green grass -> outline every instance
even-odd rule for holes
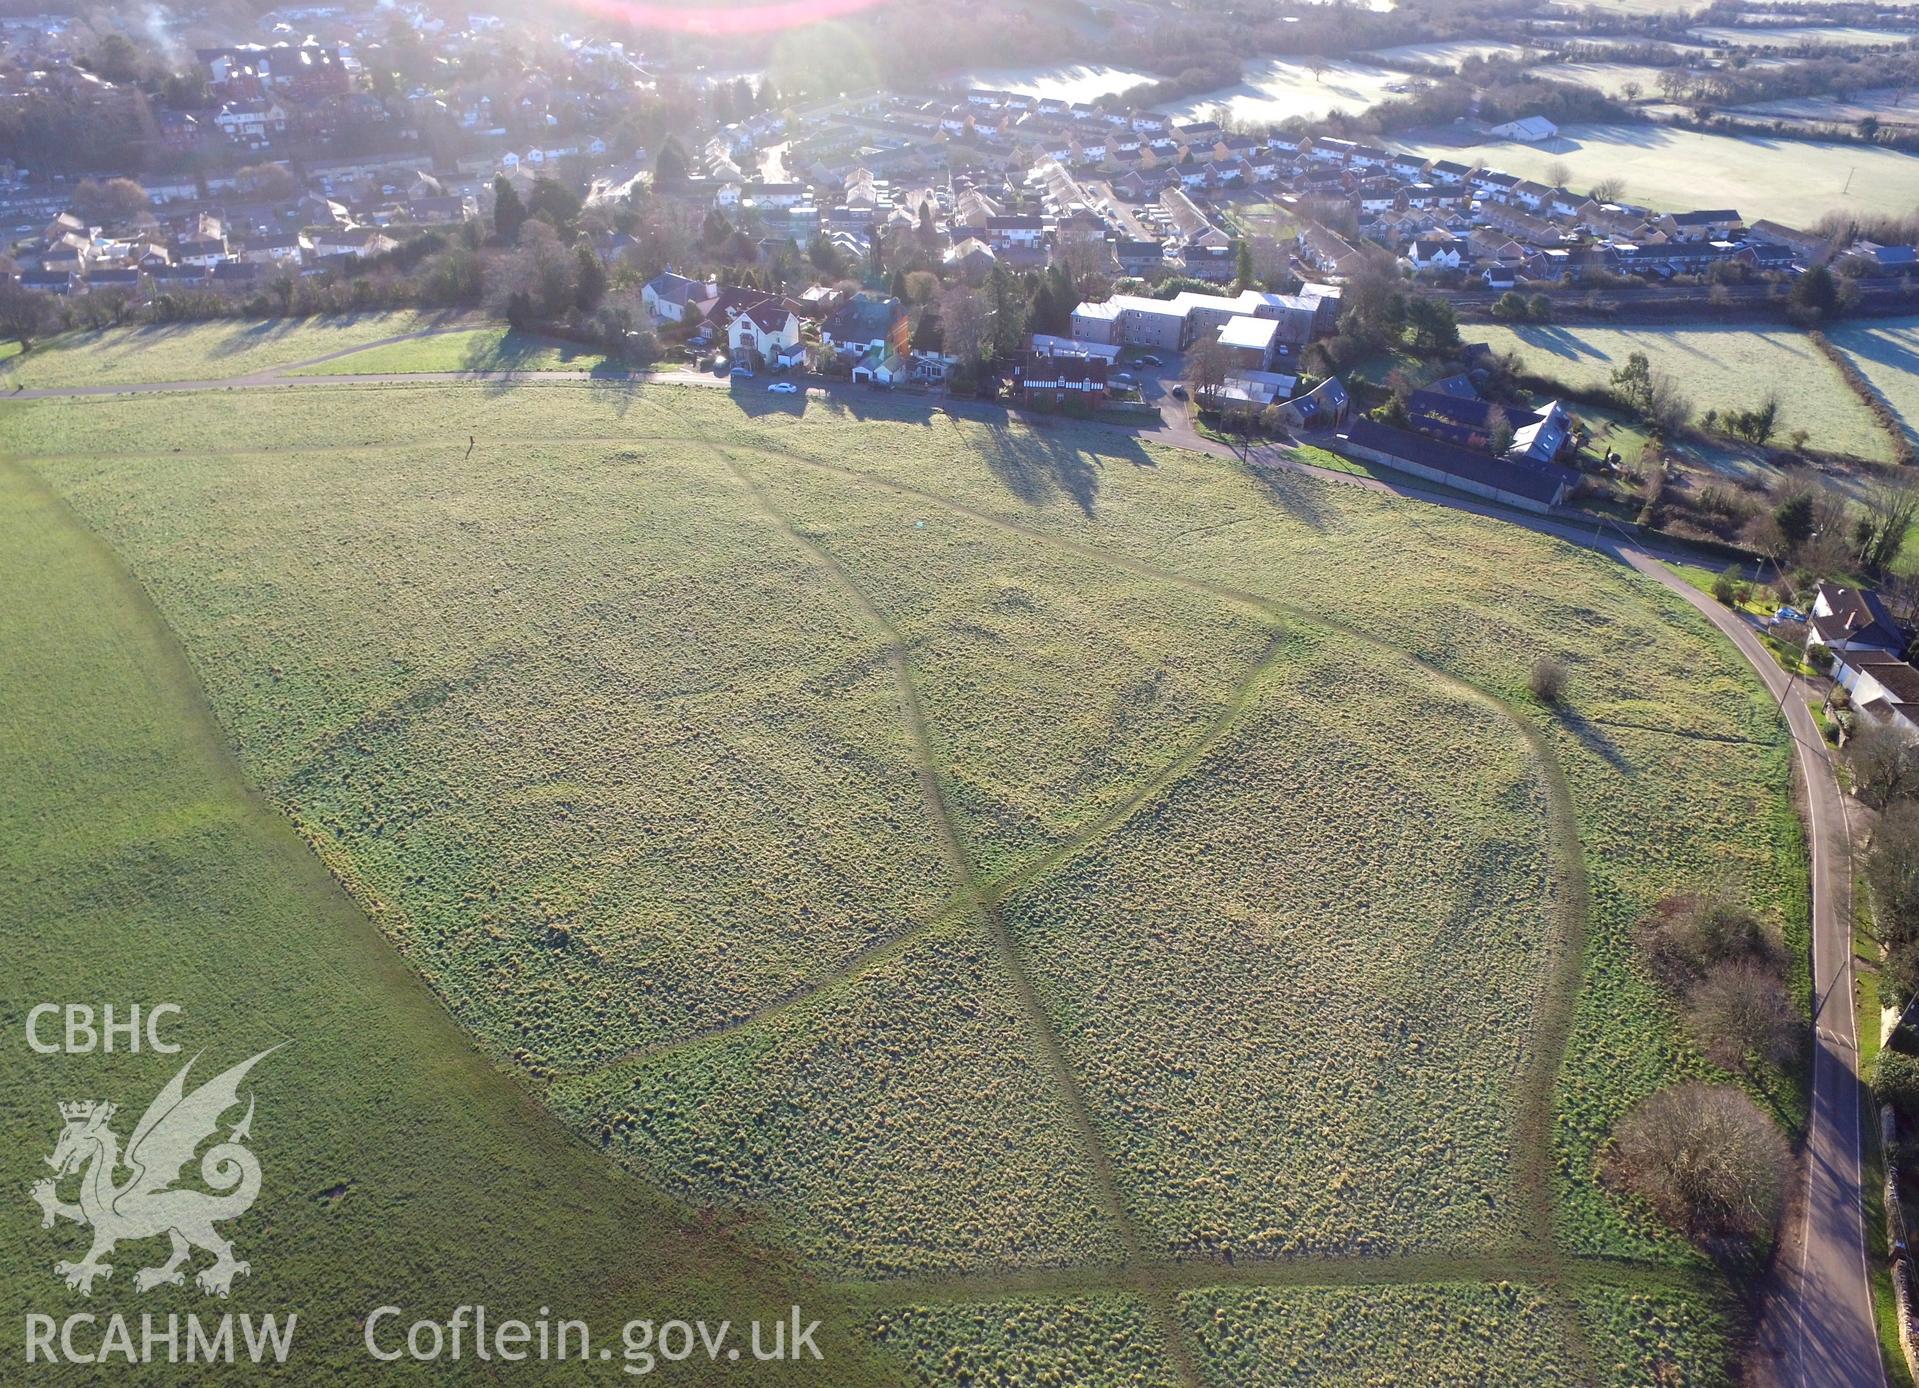
[[[387,1382],[391,1371],[367,1358],[355,1317],[391,1299],[436,1315],[466,1299],[529,1317],[544,1304],[590,1320],[604,1343],[618,1345],[618,1325],[645,1306],[770,1315],[795,1298],[826,1319],[832,1354],[854,1378],[876,1383],[831,1292],[731,1243],[576,1143],[512,1081],[487,1065],[281,816],[245,786],[179,649],[110,555],[21,468],[0,464],[0,575],[13,599],[0,610],[0,697],[9,713],[0,734],[0,888],[8,902],[6,994],[14,1017],[36,1000],[172,1001],[184,1010],[172,1030],[204,1074],[279,1042],[289,1043],[254,1071],[254,1143],[265,1172],[259,1204],[228,1228],[253,1271],[235,1285],[234,1310],[298,1313],[297,1381]],[[31,1057],[0,1077],[1,1142],[10,1171],[34,1172],[60,1130],[55,1102],[90,1096],[119,1103],[121,1136],[183,1058],[121,1051],[109,1056]],[[65,1315],[83,1304],[48,1272],[85,1245],[76,1227],[15,1218],[0,1233],[0,1299],[15,1322],[30,1310]],[[165,1245],[124,1243],[88,1311],[208,1312],[191,1287],[132,1298],[132,1275]],[[598,1364],[554,1379],[604,1379]],[[127,1381],[174,1381],[165,1366]]]
[[[1877,319],[1837,325],[1827,332],[1830,339],[1859,369],[1871,386],[1882,396],[1898,416],[1908,438],[1919,439],[1919,319]]]
[[[1645,353],[1652,367],[1673,377],[1700,417],[1707,410],[1751,409],[1769,389],[1779,394],[1781,405],[1777,442],[1799,428],[1807,429],[1812,447],[1883,462],[1893,460],[1892,441],[1833,368],[1799,331],[1760,328],[1745,324],[1725,327],[1614,328],[1544,325],[1513,327],[1492,324],[1474,331],[1500,353],[1516,350],[1531,371],[1583,388],[1605,385],[1634,351]]]
[[[523,334],[498,326],[443,333],[381,347],[371,347],[309,367],[298,368],[288,374],[306,376],[312,375],[569,370],[592,370],[605,366],[605,354],[591,348]]]
[[[1137,1297],[1095,1295],[993,1303],[908,1305],[890,1310],[870,1323],[874,1341],[895,1356],[907,1377],[902,1383],[932,1388],[955,1384],[1111,1384],[1134,1388],[1175,1388],[1179,1381],[1166,1365],[1164,1347]]]
[[[1676,1078],[1708,1072],[1633,954],[1632,926],[1666,892],[1724,882],[1791,927],[1802,866],[1777,715],[1738,658],[1686,604],[1598,556],[1471,515],[1147,444],[1105,429],[930,418],[909,401],[736,400],[704,390],[584,384],[348,387],[30,402],[0,411],[0,439],[112,546],[177,635],[240,762],[485,1050],[631,1167],[826,1274],[899,1285],[900,1304],[948,1304],[917,1292],[965,1275],[969,1305],[1020,1299],[1032,1276],[1107,1277],[1228,1368],[1327,1313],[1216,1344],[1171,1313],[1223,1261],[1418,1249],[1442,1283],[1493,1249],[1575,1264],[1587,1254],[1692,1270],[1694,1255],[1597,1186],[1597,1145],[1632,1102]],[[1380,1318],[1311,1331],[1297,1369],[1394,1380],[1412,1344],[1530,1367],[1540,1298],[1565,1329],[1578,1320],[1562,1292],[1473,1286],[1461,1309],[1371,1292]],[[1014,1360],[1063,1373],[1039,1292],[1006,1313]],[[1566,709],[1540,710],[1524,689],[1532,659],[1550,652],[1569,669]],[[1118,1262],[1174,1250],[1197,1269],[1177,1286]],[[917,1328],[890,1345],[917,1365],[948,1330]],[[1547,1336],[1576,1371],[1579,1335]]]
[[[367,313],[302,319],[236,320],[123,327],[91,332],[72,332],[36,344],[29,353],[0,357],[0,392],[16,387],[45,388],[165,381],[223,379],[283,368],[333,352],[356,349],[392,336],[461,322],[459,316],[412,313]]]
[[[1387,1383],[1438,1387],[1463,1383],[1533,1388],[1581,1381],[1555,1328],[1552,1303],[1535,1289],[1513,1284],[1453,1284],[1376,1287],[1207,1291],[1186,1296],[1182,1307],[1204,1355],[1207,1382],[1220,1388],[1267,1388],[1270,1384]],[[1368,1329],[1375,1325],[1405,1326],[1409,1331],[1383,1350]]]

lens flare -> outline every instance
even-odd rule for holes
[[[885,0],[781,0],[737,6],[714,6],[697,3],[682,5],[638,3],[633,0],[561,0],[574,9],[643,27],[703,35],[734,35],[778,31],[848,16],[881,5]]]

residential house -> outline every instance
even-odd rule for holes
[[[1280,405],[1280,420],[1287,427],[1298,430],[1317,430],[1337,427],[1345,423],[1350,409],[1350,398],[1340,379],[1328,376],[1310,390]]]
[[[729,352],[734,361],[755,361],[774,370],[784,369],[804,360],[799,316],[778,297],[764,294],[760,300],[741,309],[726,327]]]
[[[1433,236],[1416,239],[1408,249],[1404,258],[1415,271],[1458,269],[1464,263],[1466,249],[1465,244],[1450,236]]]
[[[1808,622],[1807,649],[1821,645],[1835,653],[1867,649],[1903,654],[1908,644],[1908,638],[1902,626],[1892,615],[1875,591],[1823,582],[1819,584]]]
[[[1849,691],[1855,708],[1871,717],[1894,724],[1907,734],[1919,733],[1919,671],[1892,653],[1867,647],[1836,651],[1831,674],[1835,680]]]
[[[1029,353],[1012,368],[1012,396],[1023,403],[1055,407],[1075,405],[1091,407],[1103,403],[1109,395],[1109,364],[1102,356],[1051,354],[1034,351]]]
[[[1333,450],[1524,510],[1547,513],[1564,501],[1577,479],[1577,474],[1561,465],[1499,458],[1361,417],[1352,421],[1343,432],[1333,436]]]
[[[822,345],[835,356],[866,358],[870,353],[883,352],[904,359],[908,349],[909,322],[906,310],[897,298],[862,291],[829,315],[822,323],[820,333]]]
[[[714,283],[696,281],[667,270],[646,283],[642,290],[642,305],[656,322],[681,324],[695,321],[705,316],[707,310],[719,297],[719,286]]]
[[[1731,240],[1743,227],[1739,213],[1732,209],[1713,209],[1664,214],[1653,223],[1672,240],[1684,242],[1707,242]]]

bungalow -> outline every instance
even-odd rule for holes
[[[1335,377],[1327,377],[1309,391],[1281,405],[1279,411],[1281,422],[1291,429],[1314,430],[1332,428],[1345,423],[1350,407],[1350,398],[1341,381]]]
[[[677,324],[700,319],[719,296],[719,286],[715,283],[696,281],[667,270],[648,282],[642,289],[642,305],[656,322]]]
[[[1854,707],[1876,718],[1890,721],[1907,733],[1919,732],[1919,671],[1893,654],[1869,648],[1836,652],[1832,672],[1834,679],[1851,693]]]
[[[357,228],[317,232],[313,239],[313,248],[315,257],[344,256],[356,259],[374,257],[395,249],[399,243],[393,238],[375,229]]]
[[[1808,623],[1807,649],[1821,645],[1836,653],[1869,649],[1901,654],[1908,644],[1906,633],[1875,592],[1822,581],[1819,585]]]
[[[1517,508],[1545,514],[1562,503],[1578,475],[1561,465],[1497,458],[1362,418],[1354,420],[1331,444],[1334,451],[1394,469]]]
[[[1059,407],[1071,404],[1096,406],[1107,399],[1109,392],[1108,362],[1103,357],[1040,353],[1036,351],[1029,353],[1012,368],[1012,393],[1014,398],[1026,403]]]

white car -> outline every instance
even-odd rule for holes
[[[767,388],[768,393],[787,394],[797,393],[798,387],[790,381],[777,381],[769,384]]]

